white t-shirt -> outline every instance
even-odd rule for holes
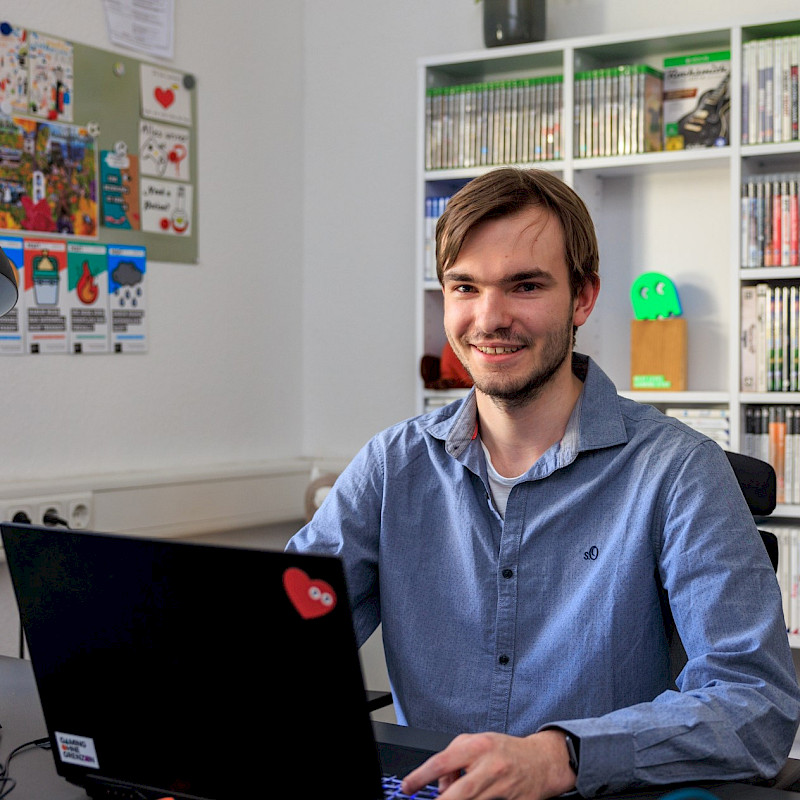
[[[508,497],[512,488],[526,473],[523,473],[516,477],[508,478],[499,474],[493,466],[489,452],[482,440],[480,441],[485,455],[490,489],[496,507],[502,518],[504,518]]]

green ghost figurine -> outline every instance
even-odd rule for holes
[[[636,319],[653,319],[675,317],[681,316],[682,310],[677,290],[673,282],[661,273],[653,272],[647,272],[639,276],[631,287],[631,297],[634,313]]]

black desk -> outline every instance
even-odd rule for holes
[[[5,763],[9,753],[17,746],[47,735],[30,663],[23,660],[0,656],[0,734],[0,761]],[[10,796],[10,800],[89,800],[85,793],[56,774],[52,752],[34,748],[16,755],[10,766],[10,773],[18,782]],[[385,741],[404,751],[404,763],[397,766],[402,770],[425,759],[426,755],[445,746],[451,737],[424,731],[417,731],[388,723],[374,722],[374,727],[379,746]],[[710,789],[720,800],[800,800],[800,794],[737,783],[714,784]],[[655,790],[641,791],[616,796],[627,798],[655,798],[666,792],[666,787]]]

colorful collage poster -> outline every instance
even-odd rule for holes
[[[46,240],[24,239],[24,287],[25,333],[28,352],[33,354],[48,353],[66,353],[68,345],[68,331],[67,324],[68,304],[66,286],[66,242],[53,239]]]
[[[24,114],[28,112],[28,77],[29,51],[27,31],[18,27],[5,23],[5,27],[0,26],[0,113],[10,116],[17,114]]]
[[[68,242],[67,247],[67,277],[69,317],[70,352],[78,354],[106,353],[110,350],[108,292],[108,268],[106,246],[101,244]]]
[[[108,246],[109,305],[111,318],[111,341],[113,352],[117,353],[138,352],[146,352],[148,348],[146,306],[147,308],[146,281],[146,250],[142,247]]]
[[[95,140],[86,129],[70,125],[57,124],[29,118],[0,116],[0,151],[4,155],[0,161],[0,228],[96,238],[98,226],[98,190]]]
[[[15,268],[19,293],[19,298],[15,307],[0,318],[0,355],[19,355],[25,353],[24,328],[23,322],[24,318],[24,284],[24,255],[22,238],[0,235],[0,246]]]
[[[30,31],[29,36],[29,56],[30,60],[29,77],[29,114],[52,121],[73,122],[73,47],[69,42]]]

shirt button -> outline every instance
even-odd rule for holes
[[[508,568],[507,568],[502,571],[502,576],[507,579],[510,579],[513,575],[514,574],[512,569]]]
[[[508,655],[503,654],[498,658],[500,665],[504,665],[508,664],[510,660]]]

